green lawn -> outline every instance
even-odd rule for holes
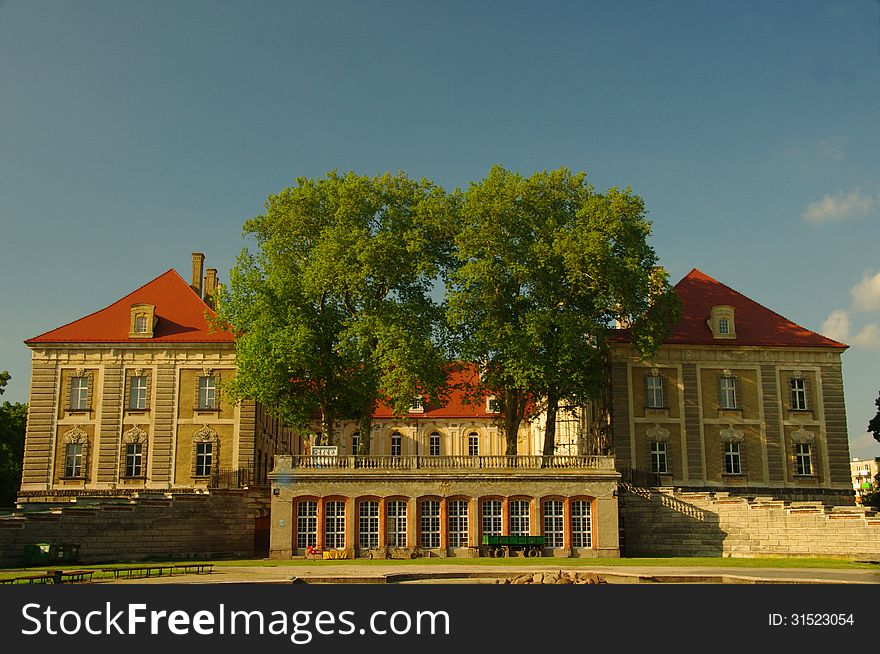
[[[632,558],[609,559],[599,558],[558,558],[544,557],[535,559],[514,557],[501,559],[487,558],[419,558],[411,560],[394,559],[380,560],[359,559],[349,560],[307,560],[303,559],[275,560],[260,559],[208,561],[218,567],[298,567],[302,566],[327,568],[329,573],[336,566],[408,566],[463,565],[574,568],[651,566],[670,567],[774,568],[781,569],[791,568],[860,569],[880,571],[880,565],[828,558],[726,558],[716,557]],[[91,565],[70,564],[66,565],[0,569],[0,579],[36,574],[52,570],[96,570],[93,580],[112,578],[112,574],[100,572],[104,568],[110,568],[163,563],[158,561]],[[169,561],[164,563],[186,563],[184,561]],[[200,564],[206,561],[193,561]]]

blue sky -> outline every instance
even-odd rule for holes
[[[880,387],[880,3],[870,0],[831,2],[419,2],[73,2],[0,0],[0,366],[14,374],[4,399],[26,402],[30,355],[22,341],[110,303],[173,266],[187,276],[191,251],[204,251],[223,279],[242,245],[241,223],[261,212],[264,199],[302,176],[322,176],[332,168],[370,174],[399,169],[452,189],[482,178],[494,163],[525,173],[562,166],[587,171],[597,189],[627,185],[644,198],[654,225],[653,245],[675,281],[695,266],[796,322],[852,344],[843,361],[852,454],[880,456],[880,446],[864,431]]]

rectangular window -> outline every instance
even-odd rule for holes
[[[393,500],[388,502],[387,507],[387,532],[388,546],[393,547],[407,547],[407,501]]]
[[[423,500],[420,505],[421,511],[421,539],[420,546],[426,548],[438,548],[440,545],[440,505],[438,500]]]
[[[795,446],[795,454],[796,474],[799,475],[808,476],[813,474],[812,457],[812,446],[808,443],[797,443]]]
[[[212,410],[216,408],[216,386],[215,377],[211,376],[201,376],[199,379],[198,410]]]
[[[484,500],[481,505],[482,513],[482,535],[502,535],[502,504],[500,500]]]
[[[317,502],[313,501],[299,501],[297,509],[297,549],[305,549],[310,546],[315,547],[317,544]]]
[[[213,452],[213,443],[197,443],[196,448],[195,477],[206,477],[211,476]]]
[[[432,433],[429,438],[429,456],[440,456],[440,435],[437,433]]]
[[[449,547],[468,547],[468,501],[464,500],[453,500],[448,502],[448,525]]]
[[[487,401],[487,413],[500,413],[500,401],[495,398],[489,398]]]
[[[583,500],[572,500],[571,505],[572,537],[572,547],[577,548],[588,548],[592,546],[591,535],[591,505],[589,501]]]
[[[527,500],[510,500],[510,535],[515,536],[526,536],[530,535],[530,502]]]
[[[139,477],[143,475],[143,446],[139,443],[128,443],[125,448],[125,477]]]
[[[88,378],[83,376],[81,377],[71,377],[70,406],[70,410],[76,411],[89,409],[88,384]]]
[[[355,432],[352,436],[351,445],[351,454],[357,454],[359,450],[359,432]]]
[[[146,409],[147,403],[147,376],[133,376],[130,380],[130,403],[129,408],[133,410],[141,410]]]
[[[808,408],[806,380],[801,378],[792,378],[789,381],[790,391],[791,410],[807,410]]]
[[[143,315],[137,315],[135,319],[135,333],[148,333],[148,325],[147,316]]]
[[[730,335],[730,324],[729,319],[725,318],[720,318],[718,323],[719,327],[719,334],[724,335]]]
[[[474,433],[470,433],[468,437],[468,452],[469,456],[479,456],[479,438],[478,434]]]
[[[543,521],[543,531],[545,547],[556,548],[563,548],[563,542],[564,521],[563,514],[563,503],[559,500],[548,500],[543,503],[544,520]]]
[[[651,443],[651,469],[654,474],[668,474],[666,442],[655,441]]]
[[[728,376],[723,376],[719,378],[719,403],[720,409],[725,410],[737,409],[736,377]]]
[[[391,438],[391,456],[401,456],[402,448],[402,438],[400,434],[395,432]]]
[[[655,376],[651,375],[646,377],[646,404],[648,408],[665,408],[665,403],[663,381],[662,376]]]
[[[84,445],[83,443],[70,443],[66,445],[65,454],[65,471],[64,476],[70,478],[83,477],[83,468],[82,470]]]
[[[737,475],[741,474],[740,444],[735,442],[730,442],[725,444],[724,458],[725,472],[727,474],[733,474]]]
[[[423,405],[423,401],[421,397],[415,397],[411,402],[410,411],[422,411],[424,407]]]
[[[341,549],[345,548],[345,525],[346,521],[345,510],[345,502],[339,501],[328,501],[325,505],[325,547],[329,549]]]
[[[359,545],[360,549],[376,549],[379,545],[379,505],[377,501],[361,501],[359,509]]]

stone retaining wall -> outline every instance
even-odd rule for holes
[[[820,502],[788,502],[761,497],[751,498],[735,497],[725,493],[678,493],[621,486],[620,493],[622,539],[625,544],[624,556],[718,556],[753,557],[776,556],[837,557],[880,561],[880,516],[859,507],[830,507]]]
[[[21,565],[24,545],[42,542],[79,545],[79,562],[87,563],[160,559],[250,557],[267,555],[256,550],[257,525],[267,521],[269,502],[268,489],[246,491],[212,491],[210,495],[186,494],[143,496],[131,500],[107,499],[99,501],[82,498],[75,504],[59,505],[37,509],[29,507],[10,516],[0,517],[0,565],[9,566]]]

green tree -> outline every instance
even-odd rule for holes
[[[657,257],[647,241],[650,231],[642,200],[628,190],[613,189],[598,195],[586,181],[585,173],[572,174],[568,169],[537,173],[527,178],[496,165],[484,180],[472,184],[460,196],[460,230],[456,238],[458,265],[448,281],[449,322],[458,327],[462,358],[481,362],[482,386],[499,397],[508,455],[516,454],[518,429],[528,413],[543,409],[547,415],[544,454],[554,453],[556,416],[560,403],[578,405],[598,395],[604,377],[608,341],[614,321],[630,325],[634,344],[647,357],[657,348],[677,315],[679,303],[662,271],[655,267]]]
[[[447,194],[429,181],[412,181],[403,173],[369,177],[331,172],[323,179],[297,178],[296,185],[268,198],[265,214],[246,222],[245,233],[255,235],[260,253],[243,252],[231,274],[229,290],[222,293],[217,318],[236,332],[238,372],[232,391],[238,397],[251,397],[277,408],[291,425],[305,427],[320,414],[324,442],[335,442],[334,420],[355,418],[361,422],[360,452],[369,452],[372,414],[380,401],[388,401],[400,415],[406,412],[415,395],[437,398],[445,382],[440,308],[431,298],[431,290],[450,255],[451,241]]]
[[[875,399],[875,405],[878,410],[876,415],[870,420],[867,428],[869,432],[873,434],[874,438],[880,443],[880,397],[879,395],[876,401]]]
[[[0,407],[0,506],[9,506],[15,502],[19,488],[21,477],[27,414],[27,404],[4,402]],[[4,392],[6,384],[11,378],[7,371],[3,371],[0,375],[0,395]]]

